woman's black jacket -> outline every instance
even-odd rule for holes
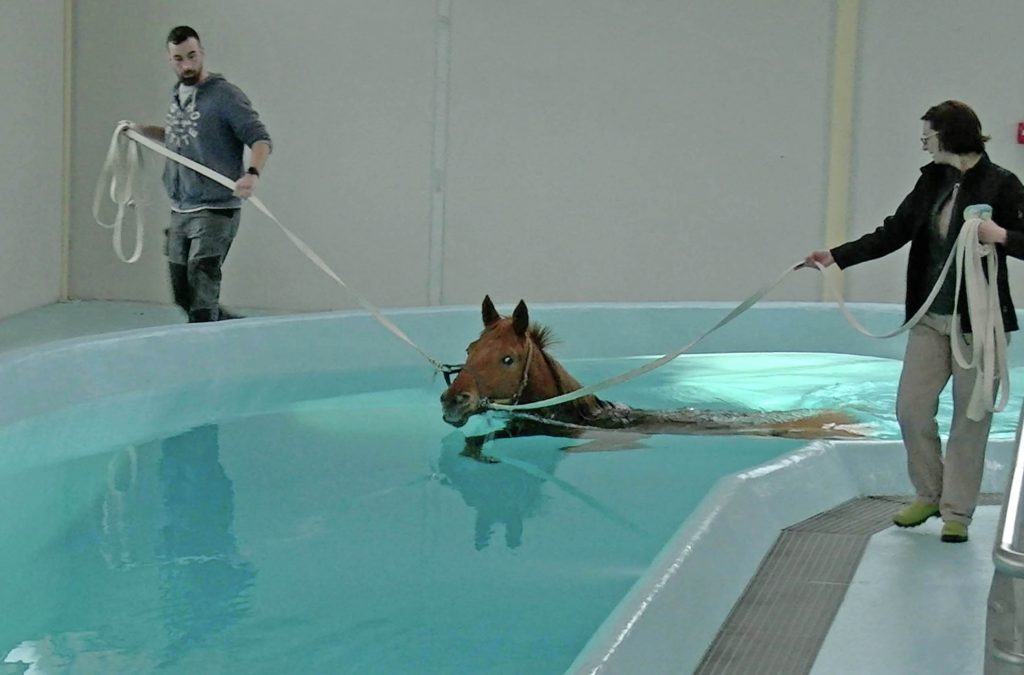
[[[963,212],[967,206],[984,203],[993,207],[992,220],[1007,230],[1007,244],[996,246],[998,261],[998,291],[1004,327],[1007,331],[1018,330],[1018,324],[1009,288],[1006,264],[1007,254],[1024,260],[1024,186],[1013,173],[991,162],[986,153],[975,166],[963,173],[951,165],[931,163],[921,168],[921,175],[911,193],[906,196],[893,215],[886,218],[881,226],[860,238],[831,249],[836,264],[842,269],[889,254],[911,241],[906,277],[905,311],[907,320],[918,311],[932,289],[927,287],[930,237],[930,226],[937,212],[953,191],[958,181],[960,186],[952,211],[948,236],[957,237],[964,223]],[[965,290],[960,288],[958,305],[962,331],[971,332]],[[949,274],[956,272],[951,265]]]

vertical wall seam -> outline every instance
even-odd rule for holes
[[[832,247],[848,240],[848,217],[850,194],[853,131],[860,0],[836,0],[836,10],[831,101],[825,235],[826,246]],[[827,300],[824,282],[822,288],[822,298]],[[841,292],[844,286],[839,278],[837,287]]]
[[[443,265],[446,216],[447,156],[449,85],[451,42],[451,0],[438,0],[435,25],[435,62],[433,104],[433,133],[430,187],[431,191],[431,212],[428,256],[429,260],[428,301],[430,305],[439,305],[444,302],[443,289]]]
[[[61,226],[62,230],[61,257],[61,276],[59,294],[59,301],[69,301],[70,233],[71,132],[73,48],[73,0],[65,0],[63,16],[63,93],[61,195]]]

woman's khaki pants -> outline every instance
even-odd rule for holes
[[[939,504],[943,520],[970,524],[980,490],[987,441],[992,419],[990,412],[980,422],[967,418],[967,409],[974,383],[976,369],[963,369],[955,362],[950,345],[951,317],[927,314],[910,332],[897,395],[896,412],[907,452],[909,476],[919,500]],[[953,415],[944,458],[936,418],[940,394],[952,375],[953,381]]]

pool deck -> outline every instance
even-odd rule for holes
[[[816,675],[833,675],[930,673],[934,674],[979,673],[983,671],[987,596],[994,568],[991,555],[1000,513],[1000,506],[978,506],[967,544],[944,544],[939,539],[940,520],[934,518],[918,528],[907,530],[889,527],[871,536],[810,672]],[[0,353],[59,340],[148,327],[184,323],[183,315],[176,307],[131,302],[79,301],[45,306],[0,321]],[[725,664],[713,672],[742,672]]]

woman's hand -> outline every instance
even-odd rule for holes
[[[1007,231],[992,220],[984,220],[978,227],[978,237],[980,242],[987,244],[996,244],[1005,245],[1007,238]]]
[[[816,263],[820,264],[824,267],[828,267],[834,264],[834,259],[830,251],[831,250],[818,250],[812,252],[805,258],[804,265],[805,267],[816,268]]]

